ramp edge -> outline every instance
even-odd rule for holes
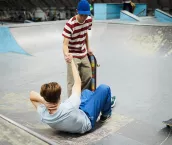
[[[23,130],[37,138],[45,142],[46,143],[50,144],[51,145],[56,145],[58,144],[54,142],[44,136],[33,131],[28,128],[23,126],[24,125],[19,124],[16,122],[8,118],[1,114],[0,113],[0,118],[1,118],[10,123]]]

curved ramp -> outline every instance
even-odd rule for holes
[[[46,23],[30,24],[22,24],[16,27],[14,26],[11,27],[10,30],[13,36],[19,45],[26,51],[30,54],[32,55],[32,54],[46,51],[50,51],[54,49],[62,49],[62,44],[63,40],[62,33],[65,22],[54,22],[50,23]]]
[[[94,23],[91,31],[89,31],[91,45],[93,45],[93,48],[100,49],[102,45],[111,45],[107,48],[110,49],[114,46],[117,48],[113,51],[119,51],[122,49],[126,48],[131,51],[132,50],[136,52],[140,51],[141,55],[145,54],[149,55],[161,52],[160,56],[161,55],[171,54],[172,44],[172,26],[161,26],[145,25],[137,24],[139,25],[122,24],[118,24],[111,22],[107,23]],[[17,42],[21,47],[15,50],[23,53],[23,49],[30,54],[47,51],[54,50],[62,50],[62,45],[63,39],[62,35],[63,28],[65,24],[65,20],[64,22],[59,22],[53,23],[33,24],[22,25],[19,27],[11,27],[10,30],[13,36]],[[105,42],[100,46],[100,44],[102,38]],[[8,38],[5,42],[7,43]],[[107,37],[112,36],[114,37]]]
[[[0,52],[4,53],[9,52],[19,53],[23,54],[27,54],[28,53],[24,51],[17,43],[11,33],[8,27],[0,27],[0,39],[1,37],[0,42]]]

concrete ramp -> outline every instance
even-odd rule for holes
[[[28,24],[24,24],[13,26],[10,27],[10,30],[18,44],[26,51],[30,54],[32,55],[32,54],[46,51],[50,51],[54,49],[62,49],[62,45],[63,39],[62,35],[63,29],[64,26],[66,21],[61,21],[63,22],[54,22],[44,23]]]
[[[14,38],[11,33],[8,27],[0,27],[0,51],[1,53],[12,52],[16,53],[27,54],[27,52],[26,52],[19,46]]]
[[[113,46],[116,46],[116,50],[119,51],[122,49],[126,48],[129,50],[134,49],[135,52],[141,51],[145,54],[146,53],[153,53],[161,51],[167,53],[171,52],[172,47],[171,43],[172,31],[172,26],[156,26],[142,25],[140,24],[136,25],[116,24],[112,22],[108,23],[94,23],[91,31],[89,31],[91,45],[92,45],[93,49],[100,49],[103,44],[108,45],[110,42],[111,46],[107,48],[109,49]],[[39,24],[35,24],[21,25],[17,27],[11,27],[9,34],[13,33],[12,34],[11,39],[6,39],[3,45],[8,44],[8,42],[14,38],[13,41],[18,47],[10,47],[19,52],[23,53],[27,52],[32,55],[32,54],[46,51],[57,50],[62,50],[62,45],[63,41],[62,32],[66,21],[61,22],[47,23]],[[99,46],[101,38],[105,41],[110,41],[106,43],[103,43]],[[107,39],[103,39],[110,35],[114,36]],[[15,40],[18,42],[16,44]]]
[[[29,92],[32,90],[39,92],[42,84],[55,81],[62,85],[62,101],[67,98],[66,79],[66,65],[63,54],[62,48],[63,40],[62,33],[66,20],[61,22],[29,24],[10,26],[10,31],[20,47],[32,56],[21,55],[8,53],[4,54],[0,54],[0,64],[1,68],[0,75],[0,113],[28,128],[62,145],[72,145],[101,144],[120,145],[124,144],[137,145],[148,145],[161,144],[168,134],[168,132],[160,132],[163,126],[162,121],[171,118],[171,112],[166,110],[171,110],[172,95],[172,68],[170,55],[172,54],[172,26],[158,26],[123,24],[118,24],[107,21],[100,23],[94,21],[92,29],[89,33],[90,39],[90,45],[100,65],[97,71],[97,85],[104,83],[110,85],[113,95],[117,96],[117,104],[113,111],[113,115],[111,120],[105,124],[101,125],[94,131],[84,135],[74,135],[55,131],[46,125],[40,122],[40,118],[29,100]],[[102,140],[112,140],[112,143],[101,143]],[[171,139],[168,144],[163,145],[170,145]]]

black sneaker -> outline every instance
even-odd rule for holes
[[[100,118],[100,122],[104,123],[111,118],[111,114],[108,115],[104,116],[106,115],[101,115]]]
[[[166,121],[164,121],[162,122],[168,126],[172,126],[172,119],[170,119]]]

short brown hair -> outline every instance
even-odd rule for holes
[[[52,103],[58,103],[59,99],[60,100],[61,91],[61,87],[58,83],[54,82],[50,82],[52,83],[45,84],[41,86],[40,94],[45,100],[46,101]]]

